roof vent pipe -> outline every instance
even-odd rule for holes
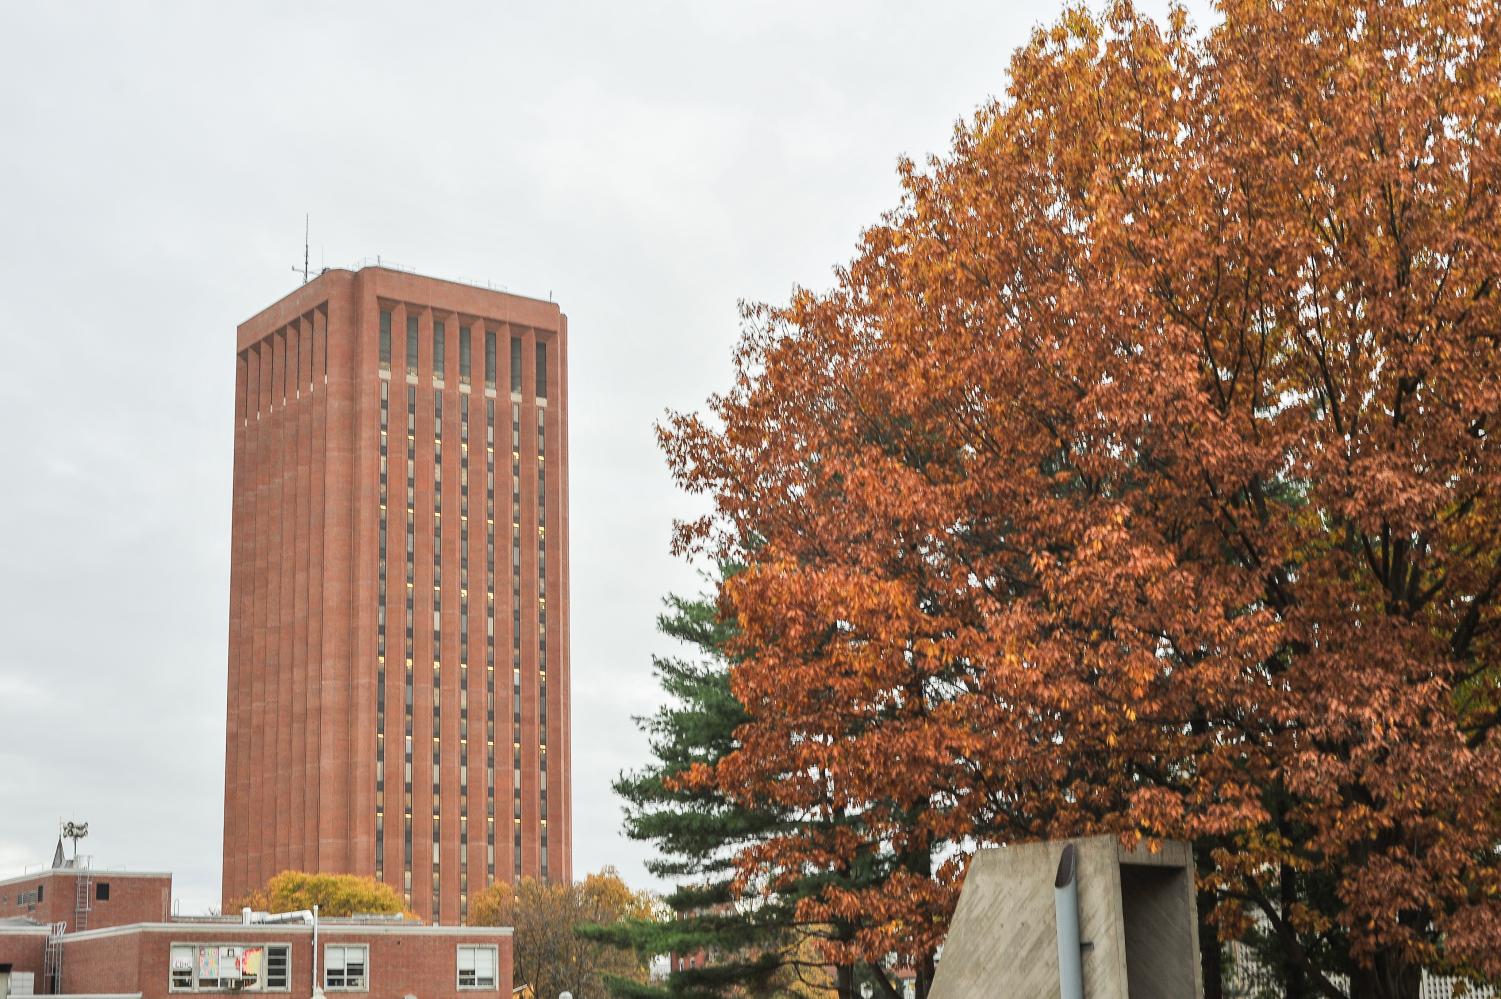
[[[1078,901],[1078,852],[1075,844],[1069,843],[1063,849],[1055,879],[1055,913],[1060,982],[1060,999],[1083,999],[1082,970],[1082,955]]]

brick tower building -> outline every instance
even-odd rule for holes
[[[230,902],[286,868],[376,876],[399,889],[417,915],[450,924],[466,918],[469,895],[497,879],[571,877],[566,316],[546,302],[378,267],[327,271],[238,327],[222,896]]]

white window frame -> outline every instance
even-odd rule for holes
[[[370,988],[370,976],[369,945],[364,943],[334,944],[335,943],[324,944],[323,963],[323,988],[327,991],[352,992],[368,992]],[[329,979],[329,953],[336,949],[341,950],[342,970],[347,971],[348,951],[361,951],[363,972],[359,985],[333,985]]]
[[[499,948],[495,945],[481,945],[459,944],[456,949],[456,987],[461,991],[497,991],[499,987]],[[471,955],[471,970],[475,964],[472,956],[481,951],[489,952],[493,977],[488,984],[480,983],[477,970],[472,970],[476,980],[474,984],[464,985],[462,978],[464,970],[464,955],[467,950]]]
[[[293,976],[293,953],[295,949],[290,942],[282,941],[271,942],[217,941],[178,941],[169,942],[168,991],[172,993],[223,993],[230,991],[253,993],[290,993]],[[227,989],[222,985],[200,986],[196,961],[196,950],[201,947],[263,948],[261,976],[254,987]],[[175,984],[171,964],[172,952],[178,948],[185,948],[193,955],[190,973],[192,985],[185,987]],[[286,984],[274,987],[268,984],[271,949],[282,949],[286,955]],[[215,979],[216,984],[224,979]]]

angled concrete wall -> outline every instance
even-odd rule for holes
[[[1184,843],[1162,843],[1158,852],[1123,849],[1114,835],[1073,840],[1079,851],[1078,885],[1084,993],[1086,999],[1197,999],[1202,998],[1190,851]],[[980,850],[972,861],[936,975],[930,999],[978,999],[985,996],[1013,999],[1058,999],[1060,993],[1053,882],[1065,842],[1058,841]]]

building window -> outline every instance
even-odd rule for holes
[[[108,901],[110,898],[110,883],[106,882],[98,882],[95,887],[96,900],[101,901]]]
[[[407,374],[415,376],[417,372],[419,359],[419,345],[418,320],[416,316],[408,316],[407,321]]]
[[[471,367],[470,327],[461,325],[459,336],[459,366],[460,382],[467,385],[470,379]]]
[[[440,380],[444,378],[445,372],[446,348],[446,327],[443,321],[435,321],[433,325],[432,342],[433,376]]]
[[[488,329],[485,334],[485,383],[488,388],[494,388],[496,383],[496,332]]]
[[[170,946],[170,990],[176,992],[287,992],[290,988],[290,946],[285,944],[265,945],[187,943]]]
[[[457,984],[460,989],[495,989],[497,981],[498,952],[495,946],[470,946],[462,945],[457,948]]]
[[[536,364],[535,377],[536,375],[535,394],[540,400],[547,397],[547,359],[546,344],[540,341],[535,344]]]
[[[391,361],[392,313],[388,310],[381,310],[380,317],[379,357],[380,367],[384,370],[389,370]]]
[[[511,362],[510,373],[511,393],[520,394],[522,390],[522,345],[520,337],[512,336],[510,340],[510,356]]]
[[[325,947],[324,964],[324,985],[326,989],[368,990],[367,967],[367,947],[363,945],[329,945]]]

